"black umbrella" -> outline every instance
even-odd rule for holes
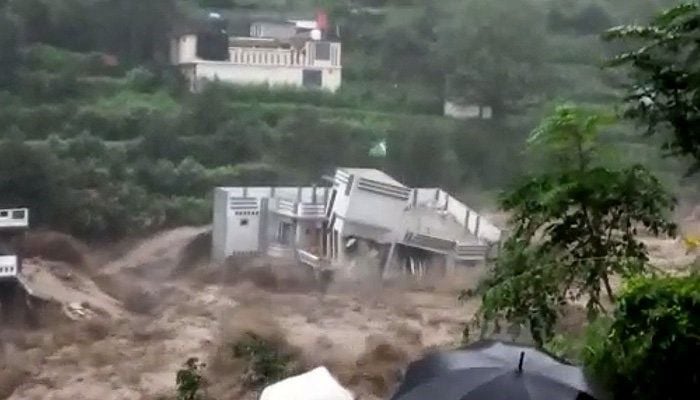
[[[585,377],[581,369],[531,347],[494,341],[483,341],[456,351],[435,353],[413,363],[409,367],[402,383],[392,400],[602,400],[606,397]]]

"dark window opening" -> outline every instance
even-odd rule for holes
[[[316,60],[329,61],[330,59],[331,47],[331,43],[329,42],[318,42],[315,47],[316,55]]]
[[[249,224],[249,220],[247,219],[242,219],[240,222],[240,226],[247,226]]]
[[[225,32],[209,30],[200,32],[197,34],[198,39],[196,52],[197,56],[205,60],[224,61],[229,61],[230,54],[229,51],[229,40],[228,36]]]
[[[322,87],[322,71],[318,70],[303,70],[303,87],[318,88]]]

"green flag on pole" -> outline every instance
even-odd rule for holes
[[[370,149],[369,154],[372,157],[382,158],[386,157],[387,153],[387,148],[386,141],[382,140],[379,142],[374,146]]]

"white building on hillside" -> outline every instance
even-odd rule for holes
[[[300,261],[315,267],[330,265],[344,267],[367,264],[366,254],[372,254],[383,273],[398,268],[418,274],[434,264],[452,268],[456,265],[483,262],[501,238],[501,231],[474,211],[442,190],[435,188],[409,188],[379,170],[356,168],[342,168],[337,170],[331,187],[248,187],[216,188],[214,197],[213,260],[223,263],[228,257],[249,254],[266,254],[279,257],[295,257]]]
[[[272,22],[261,21],[252,23],[250,27],[250,37],[230,37],[228,43],[228,60],[207,60],[198,56],[201,36],[194,33],[183,34],[171,41],[171,63],[179,67],[190,83],[192,91],[198,90],[203,82],[217,80],[240,84],[266,84],[272,86],[287,86],[317,88],[334,92],[340,87],[342,78],[341,43],[325,38],[321,30],[314,28],[314,21],[294,21]]]

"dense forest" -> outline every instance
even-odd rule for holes
[[[311,184],[337,165],[381,167],[412,186],[442,186],[478,204],[527,170],[542,166],[542,158],[521,151],[528,134],[557,102],[570,101],[609,110],[616,104],[626,75],[621,71],[602,68],[605,60],[621,48],[601,40],[601,32],[615,25],[644,20],[673,1],[571,0],[388,0],[384,1],[302,0],[149,0],[1,0],[0,5],[0,183],[3,206],[29,206],[35,222],[94,240],[145,232],[170,225],[207,223],[210,218],[210,192],[215,185]],[[231,22],[231,31],[252,16],[313,15],[315,7],[326,7],[343,43],[344,84],[337,95],[285,88],[277,89],[211,84],[199,94],[188,93],[180,74],[167,64],[170,34],[215,10]],[[619,124],[604,131],[604,139],[628,146],[627,157],[645,161],[671,185],[678,185],[679,172],[687,167],[682,161],[661,159],[657,144],[639,134],[632,124]],[[493,107],[493,119],[458,121],[442,116],[444,100],[456,98]],[[386,140],[388,151],[386,158],[372,158],[369,151],[379,140]]]

